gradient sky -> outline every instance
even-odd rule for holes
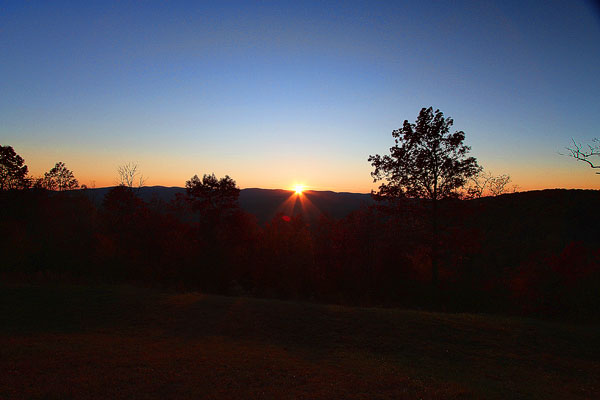
[[[212,2],[5,1],[0,4],[0,144],[12,146],[25,160],[33,175],[41,175],[59,161],[65,162],[83,184],[99,187],[115,184],[118,165],[136,161],[150,185],[182,186],[193,174],[231,175],[240,187],[289,188],[299,182],[315,190],[367,192],[373,187],[368,155],[386,153],[393,143],[391,133],[406,119],[414,121],[421,107],[433,106],[455,119],[455,128],[463,130],[478,162],[494,174],[509,173],[521,189],[562,188],[600,188],[600,177],[584,164],[559,154],[573,137],[584,143],[600,135],[600,16],[591,2],[569,1],[327,2],[224,1]]]

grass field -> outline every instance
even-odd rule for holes
[[[391,309],[355,308],[280,301],[162,292],[125,286],[99,287],[92,286],[8,285],[0,285],[0,398],[14,399],[117,398],[129,399],[196,398],[279,398],[370,399],[403,398],[600,398],[600,327],[596,325],[571,325],[521,318],[466,314],[447,314]]]

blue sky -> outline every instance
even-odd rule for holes
[[[192,175],[212,172],[231,175],[241,187],[287,188],[298,182],[316,189],[365,192],[373,188],[367,156],[385,153],[392,144],[391,132],[406,119],[414,121],[421,107],[434,106],[455,119],[455,127],[466,132],[467,140],[481,164],[496,174],[507,173],[524,189],[563,187],[600,188],[600,178],[583,164],[558,154],[573,137],[584,143],[600,135],[597,120],[600,113],[600,18],[592,3],[583,1],[502,2],[249,2],[29,2],[3,2],[0,12],[0,143],[11,145],[25,158],[33,174],[41,174],[57,161],[64,161],[83,183],[104,186],[114,184],[117,165],[136,161],[151,185],[183,185]]]

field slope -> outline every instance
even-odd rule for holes
[[[462,314],[447,314],[389,309],[352,308],[279,301],[211,296],[194,293],[182,294],[121,286],[104,287],[91,286],[11,285],[0,285],[0,398],[40,398],[47,399],[80,398],[274,398],[334,398],[361,399],[408,398],[600,398],[600,330],[599,326],[560,324],[528,319]]]

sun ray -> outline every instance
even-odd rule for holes
[[[273,215],[280,213],[287,217],[290,217],[294,215],[301,214],[310,220],[321,213],[318,209],[308,197],[317,194],[309,189],[303,184],[295,184],[291,186],[289,197],[281,203]]]

